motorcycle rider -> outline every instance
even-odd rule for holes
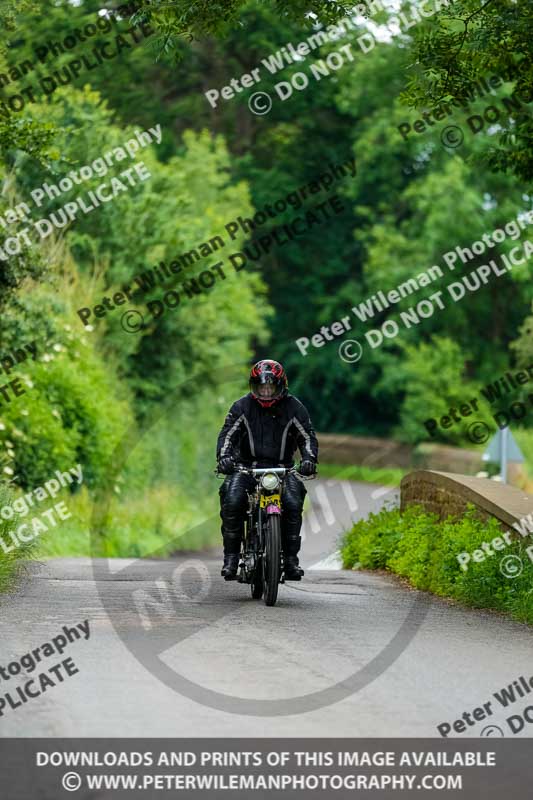
[[[227,580],[236,580],[245,517],[248,505],[247,490],[253,488],[255,482],[251,476],[234,471],[236,464],[251,467],[294,467],[293,455],[298,447],[302,459],[299,469],[300,475],[309,476],[315,475],[318,458],[318,443],[307,409],[296,397],[288,393],[288,383],[285,371],[281,364],[273,360],[267,359],[258,362],[252,367],[249,382],[250,392],[232,404],[218,437],[217,446],[218,471],[227,475],[220,489],[224,562],[221,574]],[[300,530],[302,521],[302,511],[306,490],[301,481],[293,474],[288,474],[283,482],[281,530],[286,580],[300,580],[304,573],[299,566],[298,554],[301,544]]]

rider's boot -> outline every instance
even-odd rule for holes
[[[236,580],[240,556],[240,549],[241,535],[236,536],[234,533],[223,532],[224,554],[224,560],[221,572],[222,577],[227,581]]]
[[[284,570],[285,580],[294,581],[300,581],[304,575],[304,571],[299,565],[298,553],[301,545],[301,536],[286,536],[283,543],[284,559]]]

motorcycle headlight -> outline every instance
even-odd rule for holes
[[[261,478],[261,486],[265,489],[269,491],[273,491],[279,487],[280,483],[278,476],[274,473],[265,473]]]

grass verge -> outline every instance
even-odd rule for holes
[[[406,471],[394,468],[373,468],[365,466],[351,465],[340,465],[327,463],[323,464],[321,462],[318,466],[318,473],[320,478],[334,478],[340,480],[350,480],[381,484],[387,486],[395,487],[399,486],[401,480],[410,470]]]
[[[471,561],[466,572],[460,566],[456,556],[462,552],[472,552],[501,534],[504,530],[496,519],[482,520],[471,505],[463,517],[449,517],[442,521],[419,506],[410,506],[402,514],[397,508],[384,510],[356,523],[343,539],[341,547],[344,568],[385,569],[404,577],[416,588],[459,601],[473,607],[492,609],[504,612],[519,621],[533,624],[533,565],[525,550],[532,543],[528,538],[515,541],[509,546],[480,562]],[[517,556],[521,562],[514,561],[514,567],[521,563],[521,571],[514,577],[506,577],[502,571],[502,559],[508,556]]]
[[[85,487],[75,495],[66,495],[64,500],[72,516],[40,538],[37,555],[42,558],[73,556],[88,556],[114,558],[164,557],[179,551],[199,551],[219,543],[220,536],[217,518],[212,525],[201,526],[202,522],[216,515],[216,498],[202,498],[202,502],[197,504],[175,486],[160,485],[146,490],[143,494],[112,498],[104,518],[99,518],[96,524],[102,535],[91,537],[91,527],[96,519],[94,501]]]
[[[32,557],[37,549],[34,541],[28,542],[22,542],[17,547],[10,535],[16,530],[20,523],[13,519],[0,518],[0,593],[8,592],[13,586],[17,578],[24,569],[28,559]],[[15,499],[15,493],[5,485],[0,485],[0,508],[9,505]]]
[[[84,486],[76,495],[65,489],[51,500],[38,505],[25,514],[17,513],[7,520],[0,516],[0,594],[10,591],[31,559],[85,556],[116,558],[166,557],[175,552],[184,551],[200,551],[220,543],[217,496],[202,496],[202,502],[195,504],[187,493],[173,486],[159,485],[140,494],[123,497],[114,497],[106,510],[105,518],[97,521],[102,534],[91,539],[91,527],[95,510],[94,499]],[[41,514],[62,501],[71,515],[63,521],[53,514],[54,524]],[[10,506],[22,492],[0,485],[0,508]],[[16,534],[21,525],[25,538],[35,537],[28,542],[17,540]],[[37,533],[32,523],[36,519]]]

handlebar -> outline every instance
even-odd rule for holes
[[[304,481],[313,479],[317,477],[316,473],[312,476],[302,476],[299,472],[296,466],[290,467],[251,468],[240,465],[235,465],[234,472],[239,472],[251,475],[255,477],[268,473],[273,473],[283,477],[287,474],[293,474],[300,480]],[[227,475],[219,472],[216,468],[214,471],[216,476],[225,478]]]
[[[245,472],[254,475],[254,476],[268,473],[272,473],[280,475],[284,475],[290,472],[295,472],[297,471],[295,467],[287,468],[283,467],[263,468],[249,468],[237,465],[235,471]]]

